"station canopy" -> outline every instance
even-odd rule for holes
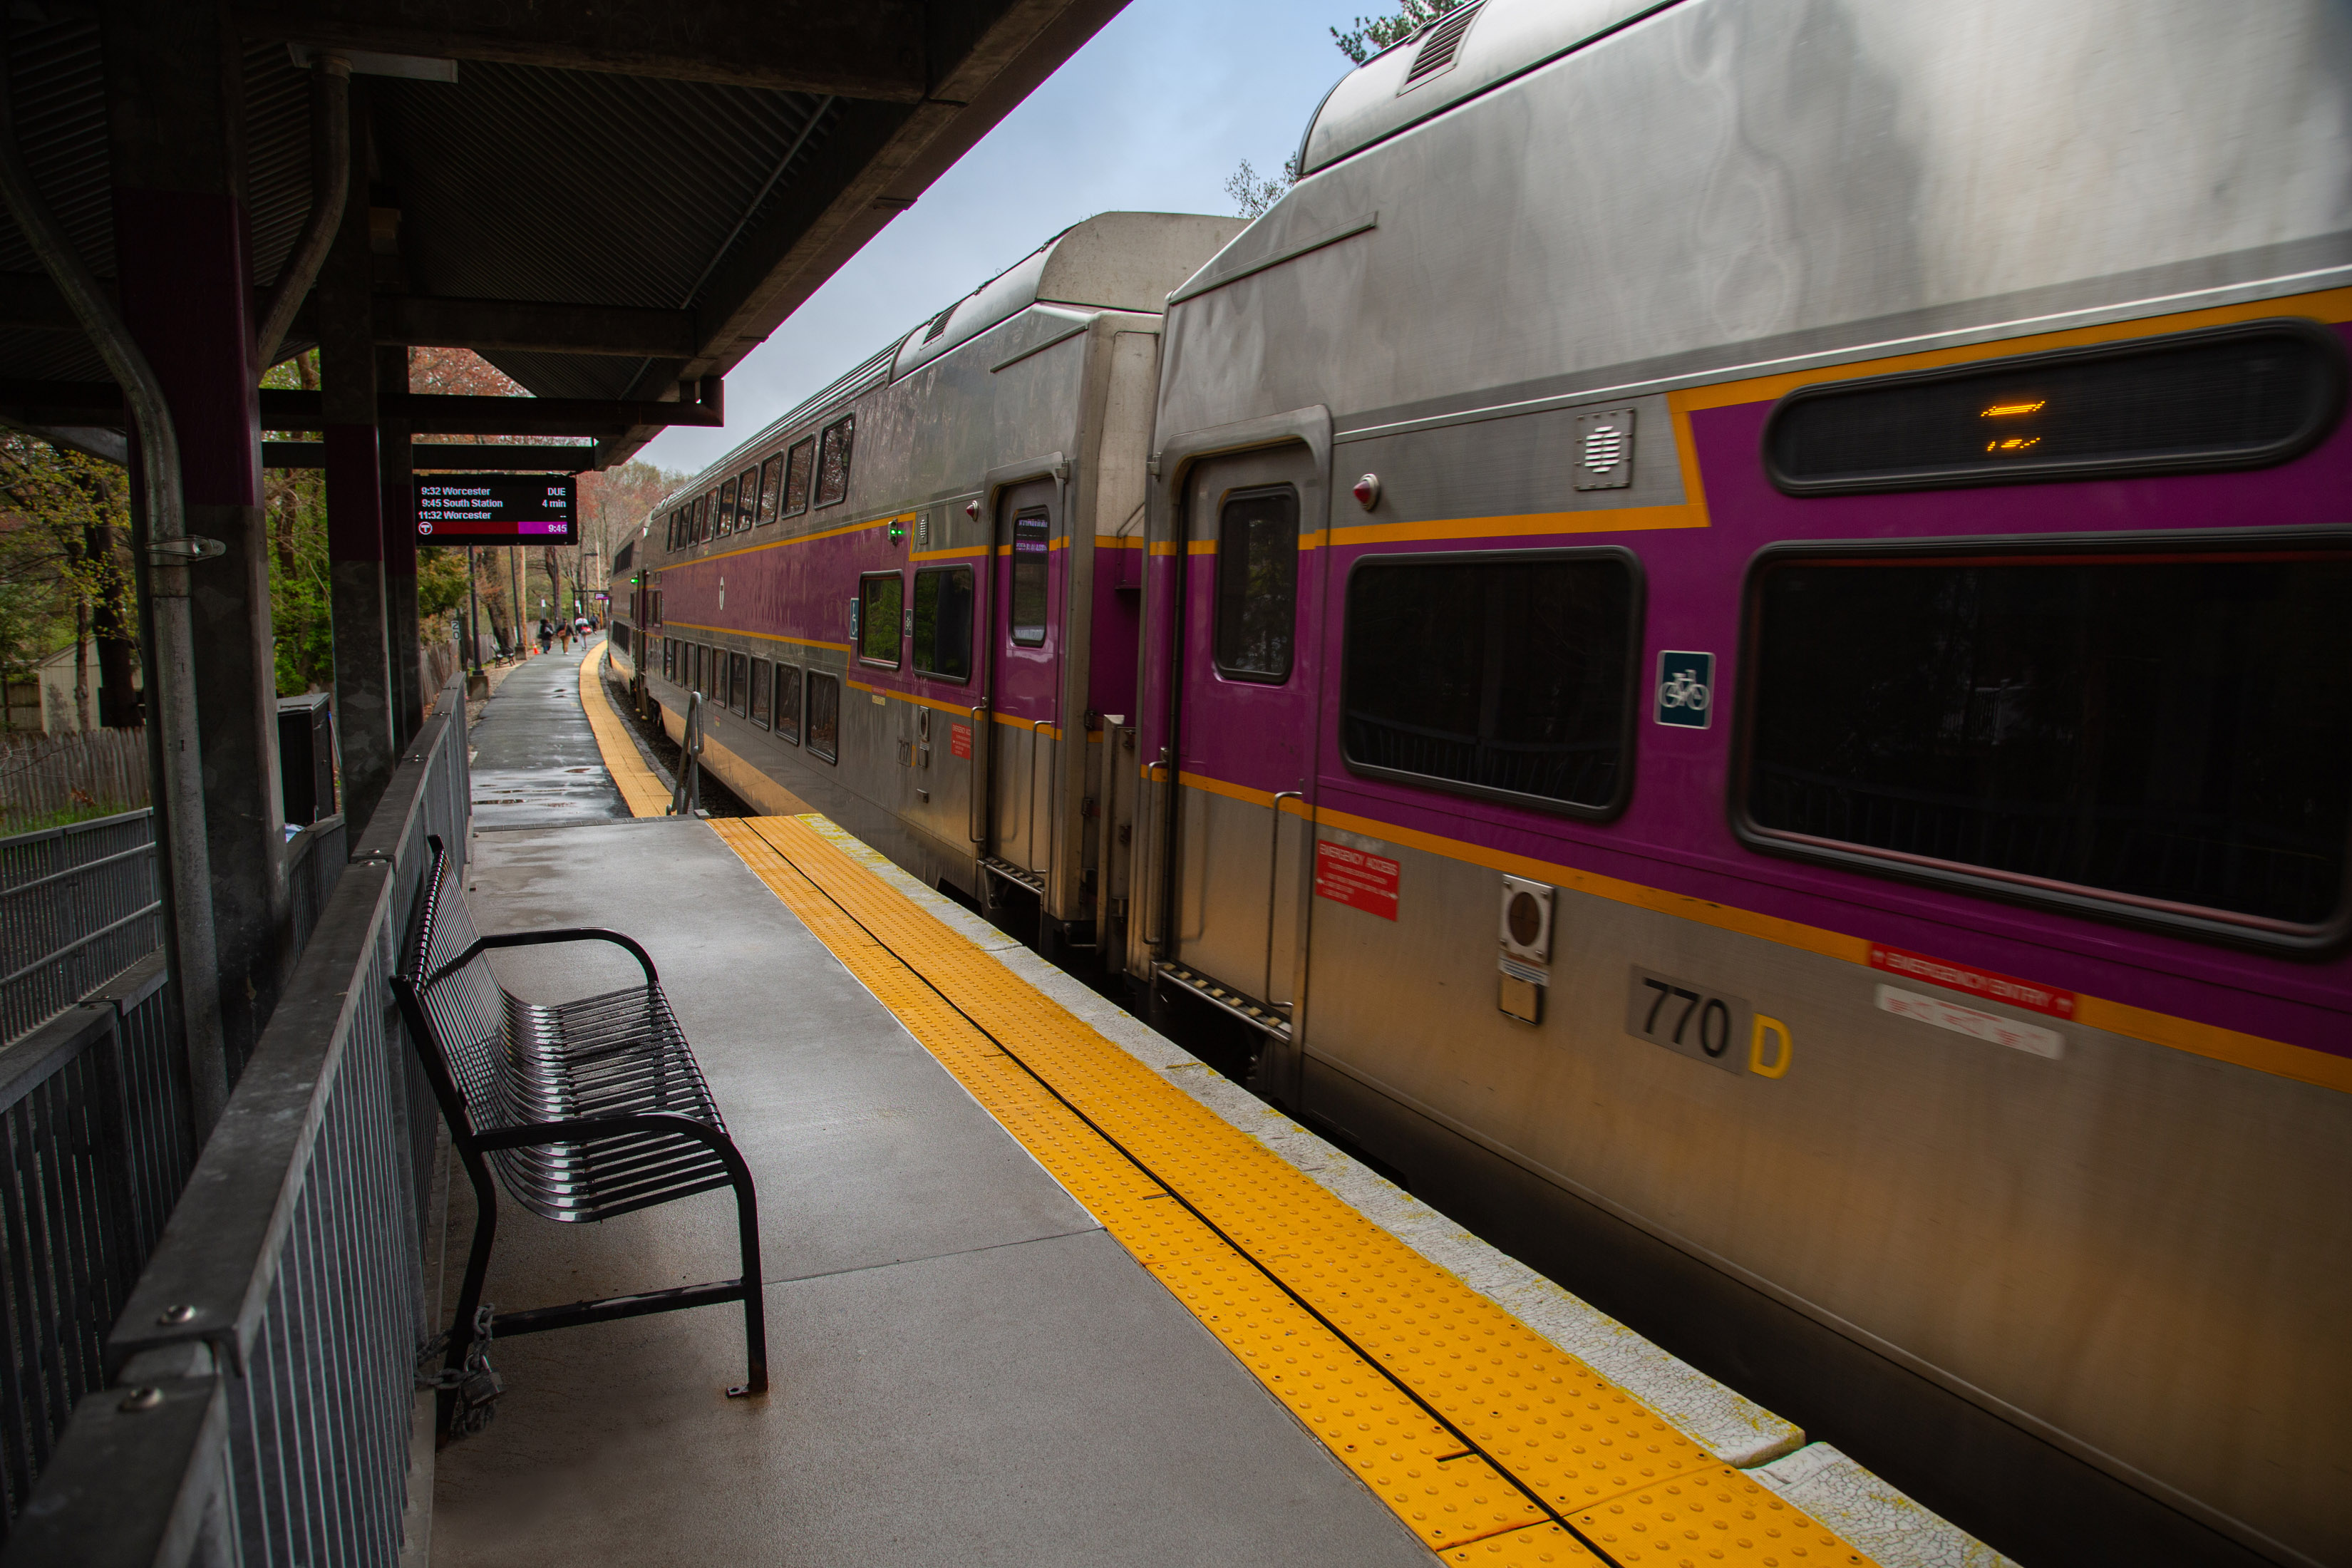
[[[722,376],[1116,12],[1124,0],[592,0],[572,6],[506,0],[247,0],[228,7],[241,50],[242,134],[254,285],[265,293],[299,240],[314,198],[311,58],[330,50],[352,62],[352,134],[366,149],[369,215],[378,343],[472,348],[536,396],[571,402],[540,434],[597,437],[599,467],[625,459],[668,422],[629,423],[629,405],[677,399],[679,386]],[[36,3],[11,5],[7,69],[14,126],[32,177],[76,247],[103,280],[116,268],[100,6]],[[120,407],[100,362],[20,232],[0,215],[0,418],[38,428],[121,426]],[[298,316],[278,359],[310,346],[308,318]],[[264,401],[264,426],[289,427]]]

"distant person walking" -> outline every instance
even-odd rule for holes
[[[563,651],[568,655],[573,632],[571,623],[567,621],[558,621],[555,634]]]
[[[553,628],[545,618],[541,618],[537,628],[541,653],[546,653],[551,651],[553,644]]]

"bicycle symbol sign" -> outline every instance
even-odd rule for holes
[[[1662,725],[1704,729],[1710,727],[1714,700],[1714,654],[1706,652],[1661,651],[1654,713],[1655,721]]]

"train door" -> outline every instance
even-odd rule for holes
[[[1187,475],[1183,495],[1186,579],[1177,664],[1172,904],[1169,931],[1174,962],[1161,974],[1285,1042],[1303,983],[1305,858],[1311,850],[1321,593],[1323,485],[1305,444],[1202,459]]]
[[[982,850],[984,870],[1044,896],[1051,873],[1061,672],[1067,553],[1061,535],[1057,484],[1048,478],[1005,488],[997,501],[992,615],[990,618],[990,731],[986,750],[987,789]]]

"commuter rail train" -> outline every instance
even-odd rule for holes
[[[673,726],[694,689],[723,709],[706,762],[754,804],[831,812],[928,881],[1038,919],[1042,944],[1090,945],[1174,1026],[1249,1039],[1253,1085],[1559,1280],[2028,1562],[2352,1563],[2352,434],[2344,422],[2352,302],[2352,11],[2326,1],[1921,5],[1888,0],[1489,0],[1454,11],[1342,79],[1306,131],[1297,185],[1247,229],[1150,214],[1093,219],[907,337],[666,504],[642,539],[645,691]]]

